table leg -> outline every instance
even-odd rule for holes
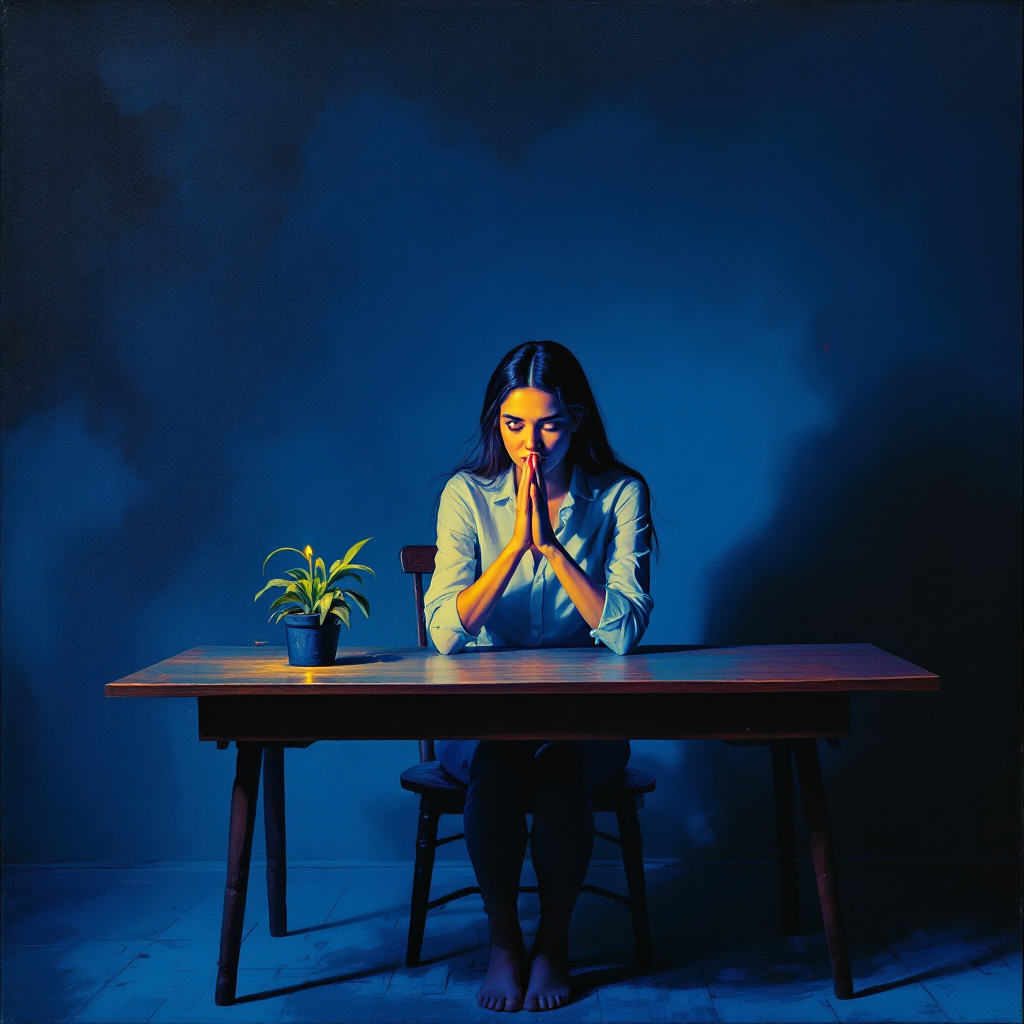
[[[278,937],[288,935],[286,896],[287,875],[285,817],[284,751],[282,746],[264,747],[263,756],[263,779],[264,817],[266,844],[266,875],[269,911],[269,929],[271,936]]]
[[[242,934],[262,755],[261,745],[239,742],[237,746],[236,773],[232,790],[230,813],[228,864],[222,920],[215,1003],[222,1006],[235,1004],[237,973]]]
[[[832,848],[825,795],[816,740],[794,740],[793,749],[810,838],[812,857],[833,974],[835,995],[841,999],[853,998],[852,976],[842,923],[838,898],[836,867]]]
[[[788,937],[800,934],[800,920],[798,874],[796,855],[794,807],[794,784],[792,768],[792,749],[789,742],[777,741],[770,744],[773,776],[779,884],[782,915],[782,933]]]

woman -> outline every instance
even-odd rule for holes
[[[424,603],[428,633],[441,654],[452,654],[467,646],[576,646],[600,643],[624,655],[643,637],[653,605],[649,592],[649,555],[654,533],[649,514],[649,493],[644,477],[616,459],[583,369],[568,349],[550,340],[523,344],[505,355],[492,375],[484,399],[477,453],[460,467],[444,488],[439,506],[436,566]],[[568,1002],[568,939],[570,918],[590,861],[595,830],[589,793],[619,775],[629,759],[629,742],[623,741],[442,741],[437,748],[443,769],[466,784],[465,834],[490,926],[490,962],[477,1002],[485,1008],[504,1011],[553,1009]],[[519,881],[528,839],[525,811],[530,796],[535,810],[530,849],[538,881],[541,914],[524,995],[525,956],[517,906]]]

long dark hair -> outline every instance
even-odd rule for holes
[[[554,341],[543,340],[524,343],[509,351],[501,360],[491,376],[484,397],[475,448],[455,469],[491,480],[508,470],[512,463],[500,434],[500,406],[514,389],[535,388],[553,395],[579,424],[571,438],[567,459],[587,474],[597,476],[614,469],[638,480],[646,490],[653,517],[653,502],[649,485],[642,474],[620,460],[608,441],[604,420],[581,364],[568,348]],[[652,517],[650,525],[652,548],[658,554],[659,544]]]

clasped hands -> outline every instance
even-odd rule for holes
[[[510,546],[519,558],[531,550],[546,557],[561,549],[549,516],[546,487],[539,455],[532,452],[520,471],[516,502],[516,517]]]
[[[546,488],[539,457],[532,453],[520,470],[513,536],[499,555],[475,581],[456,595],[456,609],[465,630],[475,637],[496,606],[526,553],[532,551],[547,559],[556,577],[583,618],[595,630],[601,621],[606,595],[605,588],[595,583],[558,542],[550,520]]]

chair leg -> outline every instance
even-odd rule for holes
[[[800,920],[798,874],[796,858],[794,804],[794,784],[792,768],[792,748],[788,742],[774,742],[770,744],[773,775],[778,861],[778,875],[782,915],[782,933],[787,936],[800,935]]]
[[[794,741],[793,748],[811,843],[811,850],[833,975],[835,995],[841,999],[853,998],[852,976],[841,917],[837,891],[836,868],[831,842],[825,795],[816,739]]]
[[[286,891],[287,881],[285,814],[284,748],[278,746],[264,748],[263,765],[264,820],[266,843],[266,875],[269,911],[269,929],[271,936],[278,937],[287,935],[288,928],[287,921]]]
[[[415,861],[406,962],[407,967],[418,966],[424,934],[435,855],[438,826],[440,814],[430,807],[427,798],[423,796],[421,800],[416,845]]]
[[[623,862],[629,895],[633,931],[640,970],[649,971],[652,965],[652,956],[642,848],[642,835],[636,807],[631,803],[616,811]]]
[[[241,943],[259,783],[262,750],[259,745],[248,743],[237,743],[236,773],[233,785],[230,810],[228,863],[223,910],[215,998],[216,1005],[222,1006],[233,1005],[235,1001],[238,963]]]

